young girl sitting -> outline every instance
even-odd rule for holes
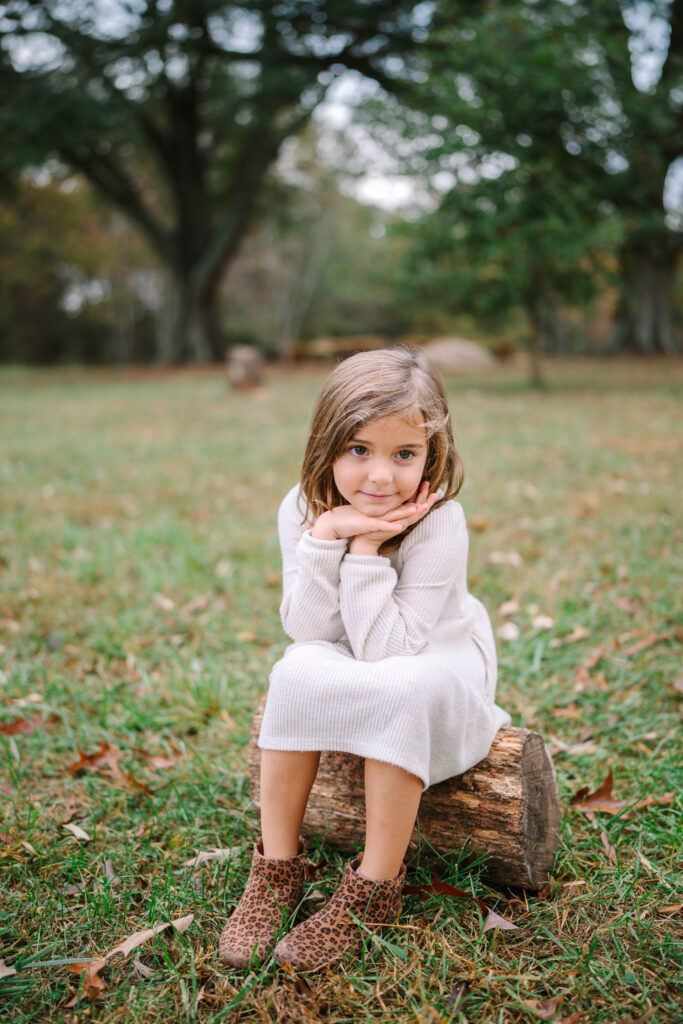
[[[261,749],[261,836],[254,846],[250,875],[243,895],[220,938],[220,957],[234,967],[250,967],[273,951],[277,963],[308,972],[359,952],[365,927],[397,920],[406,873],[404,860],[423,791],[431,785],[467,770],[486,756],[499,727],[510,724],[510,716],[495,704],[497,662],[491,625],[484,606],[468,593],[466,575],[468,537],[462,507],[453,500],[462,485],[463,469],[454,444],[446,397],[436,372],[419,350],[401,348],[358,354],[341,363],[330,375],[317,400],[299,484],[285,496],[278,514],[283,567],[282,623],[293,642],[273,668],[258,744]],[[281,937],[301,900],[306,848],[300,829],[322,750],[345,751],[365,758],[366,837],[363,855],[347,862],[338,889],[324,907]]]

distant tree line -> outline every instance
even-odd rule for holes
[[[138,5],[94,0],[8,0],[0,20],[0,358],[16,360],[220,359],[231,342],[247,340],[283,352],[292,339],[329,333],[429,331],[464,321],[491,327],[518,322],[537,352],[552,346],[567,308],[584,310],[608,289],[615,307],[605,349],[671,353],[680,351],[681,315],[676,292],[683,246],[683,210],[664,206],[664,193],[683,164],[683,4],[666,2],[531,0],[437,0],[429,5],[401,0],[295,0],[225,3],[218,0],[149,0]],[[338,76],[349,69],[377,82],[381,97],[357,115],[431,200],[431,212],[406,222],[352,201],[339,192],[339,175],[316,159],[310,117]],[[309,160],[307,175],[296,184],[276,172],[284,143],[296,140]],[[649,80],[637,81],[638,51],[651,41]]]

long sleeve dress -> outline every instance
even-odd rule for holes
[[[258,744],[262,749],[343,751],[397,765],[422,779],[424,788],[469,769],[486,756],[498,729],[511,723],[510,715],[495,703],[497,660],[491,623],[483,604],[468,593],[466,576],[468,535],[462,506],[451,500],[428,514],[389,556],[349,554],[347,540],[316,540],[302,525],[303,499],[298,485],[287,494],[279,510],[278,524],[283,566],[283,599],[280,611],[285,632],[294,640],[273,668]]]

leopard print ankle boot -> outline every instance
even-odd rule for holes
[[[280,966],[288,965],[299,971],[312,972],[349,956],[358,954],[367,931],[356,922],[349,912],[353,913],[368,929],[376,925],[396,922],[402,909],[401,897],[406,875],[406,866],[403,862],[397,878],[376,880],[367,879],[356,872],[362,858],[357,858],[346,863],[340,885],[327,904],[319,911],[293,929],[277,943],[274,953],[275,959]]]
[[[264,856],[262,837],[254,845],[250,874],[243,894],[220,937],[219,944],[219,957],[233,967],[242,969],[262,964],[289,922],[302,897],[304,872],[307,856],[306,841],[299,835],[299,851],[294,857],[283,859],[269,859]]]

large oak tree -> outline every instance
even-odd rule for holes
[[[284,140],[300,130],[337,76],[349,68],[378,81],[388,90],[410,79],[410,62],[424,35],[425,6],[410,0],[249,0],[237,4],[216,0],[9,0],[0,19],[0,170],[7,174],[27,164],[39,164],[52,156],[84,176],[140,228],[171,275],[174,313],[168,356],[174,360],[220,358],[224,348],[217,307],[218,288],[251,223],[262,186]]]

